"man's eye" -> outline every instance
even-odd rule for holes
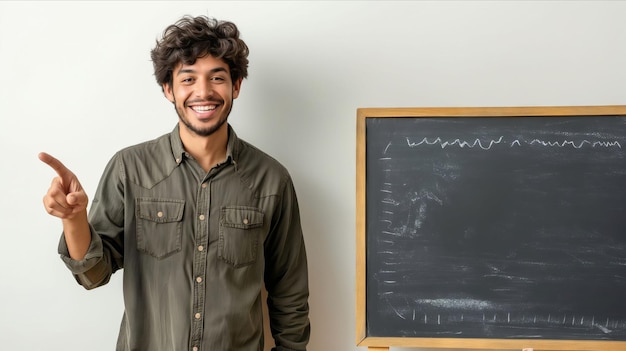
[[[222,77],[213,77],[212,80],[217,81],[223,81],[226,80]]]
[[[187,77],[189,78],[186,78],[182,79],[182,82],[185,83],[189,83],[193,81],[193,78]]]

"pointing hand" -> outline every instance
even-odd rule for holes
[[[88,198],[77,177],[57,159],[46,153],[43,152],[38,155],[39,159],[50,166],[57,173],[57,177],[54,178],[50,187],[43,199],[44,206],[47,212],[52,215],[64,219],[74,219],[80,213],[87,210]]]

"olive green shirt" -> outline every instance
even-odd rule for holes
[[[124,311],[116,350],[179,351],[263,351],[262,287],[266,287],[271,330],[278,350],[305,350],[309,337],[307,262],[296,196],[291,178],[286,169],[274,159],[237,137],[230,125],[226,160],[207,172],[184,150],[177,126],[172,132],[154,140],[126,148],[116,153],[105,168],[90,208],[91,243],[84,260],[78,261],[70,259],[64,237],[60,239],[59,254],[81,285],[90,289],[106,284],[114,272],[123,268]]]

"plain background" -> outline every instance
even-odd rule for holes
[[[309,350],[364,350],[355,343],[355,244],[356,108],[364,107],[560,106],[626,104],[626,1],[171,1],[0,1],[0,149],[3,155],[0,189],[0,222],[2,226],[0,253],[0,350],[114,350],[122,309],[120,273],[106,286],[89,292],[77,285],[58,257],[57,245],[62,224],[44,211],[41,200],[55,173],[37,159],[37,153],[44,150],[59,158],[78,175],[91,197],[105,164],[117,149],[168,133],[178,120],[154,79],[148,52],[164,28],[184,14],[207,15],[236,22],[250,48],[249,80],[245,80],[229,120],[240,136],[276,157],[291,171],[300,202],[310,267],[312,337]]]

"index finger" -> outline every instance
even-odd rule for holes
[[[54,157],[44,152],[40,152],[38,155],[39,159],[54,169],[55,172],[61,177],[70,173],[71,173],[71,171],[63,165],[63,163]]]

